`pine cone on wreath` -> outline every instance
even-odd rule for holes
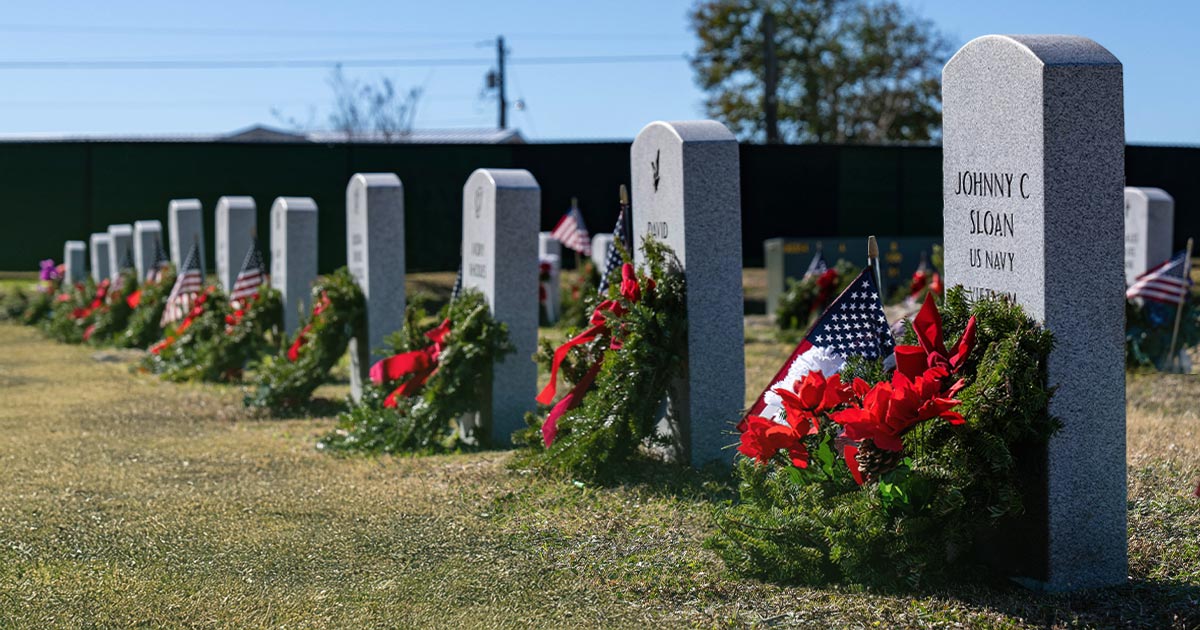
[[[859,467],[859,471],[863,477],[864,481],[876,481],[882,475],[894,469],[903,460],[903,453],[898,451],[890,451],[876,447],[873,441],[869,439],[865,439],[859,444],[857,453],[855,457]]]

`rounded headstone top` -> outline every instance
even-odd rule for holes
[[[65,242],[65,246],[67,250],[81,249],[85,249],[87,244],[83,241],[77,240],[70,240]]]
[[[1162,189],[1154,187],[1125,187],[1125,195],[1134,195],[1142,197],[1148,201],[1169,201],[1173,202],[1173,197],[1168,193]]]
[[[1096,42],[1086,37],[1070,35],[986,35],[973,39],[966,44],[946,63],[946,68],[950,68],[966,54],[977,49],[994,49],[1002,47],[1015,47],[1030,55],[1045,66],[1114,65],[1120,65],[1120,61],[1105,48]]]
[[[275,199],[272,206],[273,211],[277,209],[282,211],[289,212],[301,211],[308,212],[317,212],[317,206],[314,200],[310,197],[281,197]]]
[[[202,205],[199,199],[191,198],[186,199],[173,199],[168,202],[168,210],[200,210]]]
[[[638,138],[655,128],[663,128],[684,142],[736,142],[736,137],[722,123],[712,120],[694,120],[692,121],[655,121],[648,124],[639,132]]]
[[[351,183],[357,183],[365,187],[399,187],[402,185],[399,177],[394,173],[355,173],[351,179]]]
[[[151,231],[162,231],[162,225],[160,221],[156,220],[139,220],[134,223],[134,232]]]
[[[480,177],[485,178],[497,188],[522,189],[539,189],[540,187],[533,175],[526,169],[503,169],[481,168],[474,171],[468,179],[468,183]]]
[[[133,231],[133,226],[129,224],[117,224],[108,226],[108,234],[118,236],[132,235]]]
[[[256,210],[256,205],[253,197],[247,196],[223,196],[218,199],[217,206],[218,210],[222,208],[233,209],[247,209]]]
[[[110,236],[106,231],[101,233],[92,233],[89,238],[90,242],[95,243],[101,243],[110,241]]]

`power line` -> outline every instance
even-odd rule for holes
[[[113,35],[149,35],[172,36],[187,35],[210,36],[302,38],[307,37],[377,37],[390,39],[400,37],[427,39],[456,38],[491,39],[493,34],[481,32],[444,32],[355,29],[239,28],[231,27],[128,26],[33,24],[0,24],[0,32],[19,33],[55,33]],[[661,39],[680,36],[680,33],[654,32],[631,33],[622,31],[608,33],[586,32],[525,32],[509,33],[510,37],[548,40],[561,39],[584,40],[598,40]]]
[[[487,58],[379,58],[338,60],[328,59],[234,60],[43,60],[0,61],[0,70],[204,70],[227,69],[299,69],[349,67],[371,68],[380,67],[489,66],[494,60]],[[611,55],[577,56],[515,57],[507,62],[513,65],[539,66],[678,62],[688,60],[684,54]]]

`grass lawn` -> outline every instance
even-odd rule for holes
[[[632,470],[620,487],[600,488],[553,480],[508,468],[509,452],[430,457],[332,457],[313,448],[333,419],[260,420],[247,416],[235,387],[171,385],[130,371],[131,354],[55,344],[29,328],[0,323],[0,627],[549,627],[584,626],[1043,627],[1131,626],[1188,628],[1200,626],[1200,500],[1191,496],[1200,473],[1200,379],[1194,376],[1135,376],[1129,381],[1129,514],[1131,581],[1127,587],[1061,596],[1039,595],[1005,584],[898,595],[779,586],[733,577],[701,542],[711,531],[713,502],[733,496],[726,480],[651,464]],[[748,397],[753,396],[789,352],[760,317],[750,317],[747,330]],[[339,397],[345,385],[335,384],[321,390],[326,397]]]

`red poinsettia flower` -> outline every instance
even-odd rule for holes
[[[738,449],[742,454],[755,459],[761,463],[766,464],[782,450],[786,450],[793,465],[800,468],[807,468],[809,456],[807,449],[802,441],[803,434],[793,426],[779,424],[769,419],[757,416],[750,416],[746,425],[746,430],[741,433],[741,444]]]
[[[640,288],[633,265],[629,263],[624,263],[622,267],[622,281],[620,287],[620,291],[621,295],[631,302],[637,302],[640,298]]]
[[[936,418],[942,418],[955,425],[965,422],[962,416],[952,410],[961,401],[943,397],[941,381],[946,374],[936,367],[914,380],[897,371],[894,375],[892,382],[877,383],[863,398],[861,404],[832,414],[831,419],[841,425],[846,438],[856,441],[871,439],[878,448],[897,452],[903,450],[902,436],[913,427],[922,422]]]
[[[963,387],[963,380],[951,382],[950,377],[960,370],[973,348],[976,336],[976,319],[971,317],[963,334],[952,354],[946,347],[940,314],[932,297],[927,295],[920,311],[912,322],[919,344],[915,346],[904,345],[895,347],[896,371],[903,374],[910,379],[918,378],[932,368],[941,368],[944,372],[942,386],[948,396],[952,396]]]
[[[853,392],[850,386],[842,384],[840,374],[835,374],[827,379],[820,370],[812,370],[801,380],[795,381],[791,392],[784,388],[778,388],[774,390],[781,398],[788,418],[807,416],[812,418],[816,422],[815,416],[825,413],[851,400]]]

